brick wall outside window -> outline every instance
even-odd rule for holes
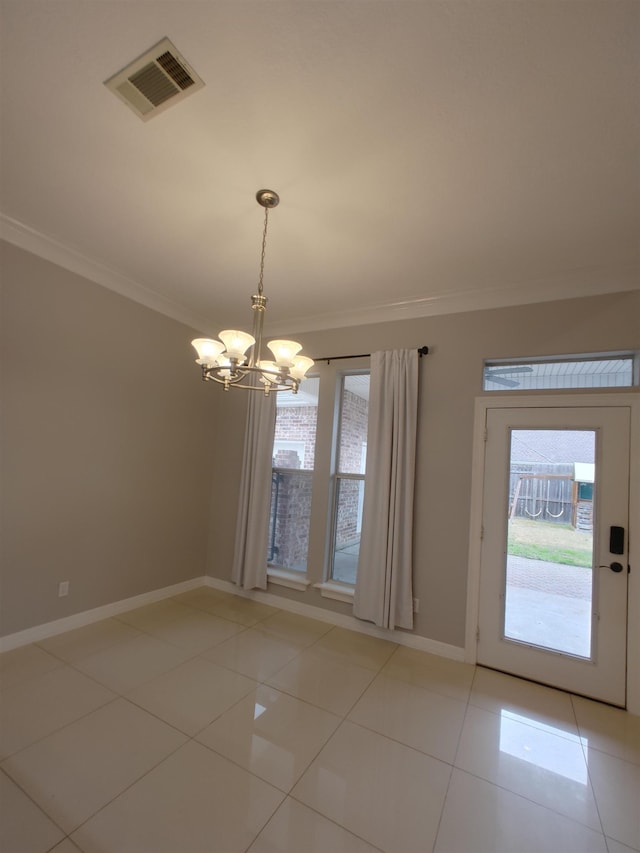
[[[345,389],[343,395],[341,421],[339,462],[339,473],[364,473],[363,464],[363,448],[367,440],[368,412],[368,401]],[[357,541],[360,533],[357,528],[359,497],[362,482],[356,480],[340,480],[335,533],[335,548],[339,549]]]
[[[312,487],[312,472],[298,472],[274,472],[272,476],[272,489],[270,523],[270,552],[268,556],[269,563],[276,566],[305,572],[308,551],[309,529]]]
[[[278,450],[273,460],[273,468],[294,470],[273,473],[270,523],[269,564],[305,572],[307,561],[312,482],[316,438],[317,406],[282,406],[277,409],[275,440],[304,442],[304,459],[294,450]],[[339,458],[341,472],[362,473],[362,450],[367,436],[368,402],[346,389],[343,393]],[[341,480],[336,530],[336,547],[342,547],[358,539],[357,523],[360,481]]]
[[[277,409],[275,440],[304,442],[304,459],[295,450],[279,450],[272,462],[273,468],[297,469],[300,473],[273,473],[272,481],[268,562],[272,565],[302,571],[306,571],[311,503],[312,477],[314,462],[317,418],[317,406],[282,406]]]
[[[314,466],[317,416],[317,406],[293,406],[283,407],[278,407],[276,421],[275,440],[304,441],[304,459],[297,465],[282,465],[274,460],[274,467],[292,467],[312,470]]]

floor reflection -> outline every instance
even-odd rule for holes
[[[504,709],[500,716],[500,735],[499,750],[513,757],[570,780],[586,786],[588,782],[587,764],[582,749],[576,749],[577,743],[566,738],[566,733],[562,730]],[[549,738],[549,734],[556,736]]]

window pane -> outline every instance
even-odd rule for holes
[[[355,584],[357,573],[362,517],[362,510],[365,484],[364,479],[348,479],[338,478],[337,483],[335,527],[331,579],[351,584]]]
[[[634,358],[632,354],[613,358],[606,356],[572,360],[552,360],[512,362],[492,361],[485,362],[483,382],[483,390],[492,391],[597,388],[620,387],[634,386]]]
[[[272,479],[269,542],[267,558],[268,565],[306,573],[309,538],[309,530],[312,484],[312,472],[282,472],[272,471]]]
[[[276,399],[277,410],[272,462],[272,481],[270,519],[267,561],[269,566],[303,572],[307,571],[307,562],[312,483],[315,449],[319,379],[313,376],[303,382],[298,393],[279,392]]]
[[[278,393],[273,459],[273,468],[313,470],[314,465],[319,380],[316,376],[303,381],[297,394],[286,392]]]
[[[332,580],[355,584],[357,574],[365,483],[364,478],[366,463],[369,396],[369,372],[343,376],[340,400],[338,455],[336,466],[332,550],[329,575]]]
[[[593,603],[593,525],[596,472],[596,433],[591,430],[515,430],[511,434],[511,452],[506,575],[504,636],[509,639],[586,658],[591,657],[591,630]]]
[[[344,376],[341,399],[339,439],[338,468],[339,473],[365,474],[369,391],[369,374],[363,374]]]

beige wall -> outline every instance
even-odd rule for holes
[[[211,442],[219,398],[202,385],[190,345],[192,329],[8,244],[0,243],[3,280],[2,301],[2,556],[0,634],[7,634],[204,574],[212,474]],[[70,596],[58,599],[58,583],[70,580]]]
[[[2,556],[0,634],[6,634],[207,573],[227,581],[230,576],[247,396],[202,385],[192,358],[190,328],[12,246],[0,243],[3,275],[2,313]],[[481,390],[482,359],[640,348],[640,292],[443,316],[298,335],[306,352],[317,357],[428,344],[431,353],[421,362],[421,400],[416,501],[415,594],[421,601],[415,632],[431,639],[459,646],[464,644],[473,405]],[[348,614],[349,606],[321,598],[315,589],[303,593],[272,587],[274,593]],[[312,581],[321,581],[325,529],[312,530]],[[70,580],[70,596],[57,598],[58,582]]]
[[[367,352],[374,350],[429,345],[430,353],[421,363],[421,391],[416,499],[415,568],[415,596],[420,599],[420,611],[416,617],[415,632],[430,639],[459,646],[464,645],[474,399],[481,394],[483,359],[640,348],[640,291],[628,293],[418,319],[294,336],[303,343],[305,352],[315,357]],[[230,498],[218,495],[213,505],[209,574],[228,580],[234,540],[225,532],[234,530],[237,492],[235,488]],[[242,403],[229,399],[225,429],[226,445],[215,461],[219,481],[230,483],[236,477],[242,450]],[[347,613],[350,607],[321,598],[316,589],[301,593],[270,586],[273,593]],[[312,529],[311,539],[321,543],[326,532]],[[314,582],[321,580],[316,563]]]

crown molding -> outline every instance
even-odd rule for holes
[[[473,311],[522,305],[636,290],[640,290],[640,271],[636,265],[616,268],[584,268],[565,271],[556,276],[488,288],[473,288],[437,292],[427,297],[411,297],[364,307],[291,318],[269,326],[270,335],[310,332]],[[212,321],[162,296],[143,285],[14,219],[0,213],[0,238],[186,325],[199,331],[212,328]]]
[[[572,270],[546,279],[536,279],[511,285],[488,288],[469,289],[435,293],[427,297],[408,298],[334,313],[316,314],[312,317],[299,317],[269,327],[269,334],[284,334],[320,331],[328,329],[366,325],[425,317],[491,309],[640,290],[640,271],[636,265],[612,269],[597,268]]]
[[[211,321],[162,296],[136,281],[38,231],[0,212],[0,237],[10,243],[117,293],[194,329],[199,330],[210,327]]]

